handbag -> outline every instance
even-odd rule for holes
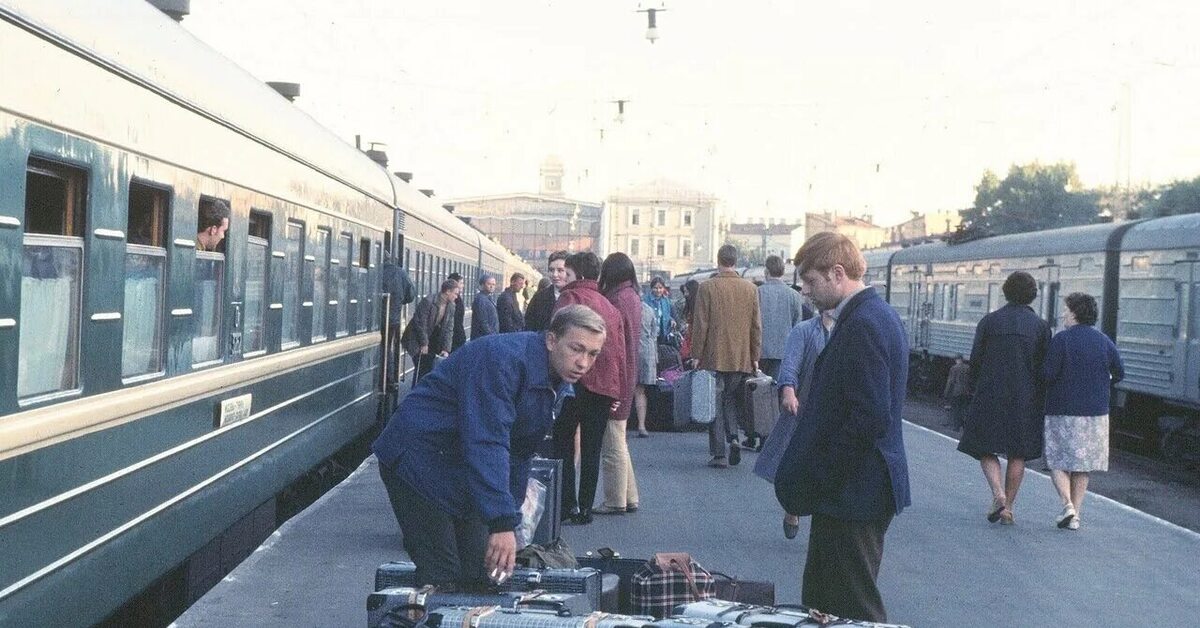
[[[633,610],[636,614],[650,615],[658,619],[669,617],[676,606],[707,599],[713,596],[714,586],[714,577],[686,553],[657,553],[633,575],[631,597]]]

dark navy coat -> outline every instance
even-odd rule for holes
[[[1044,365],[1044,375],[1047,387],[1045,405],[1045,415],[1086,416],[1097,416],[1110,414],[1111,385],[1124,377],[1123,364],[1115,344],[1105,335],[1091,326],[1077,324],[1053,336]]]
[[[553,286],[549,286],[536,292],[527,305],[524,319],[526,331],[544,331],[548,329],[557,298]]]
[[[531,457],[553,425],[554,418],[564,399],[574,393],[571,384],[553,384],[543,334],[529,332],[488,336],[465,345],[438,365],[405,397],[372,447],[381,465],[422,496],[453,517],[483,519],[491,532],[512,531],[520,520],[518,511],[526,492]]]
[[[516,297],[516,293],[510,288],[506,288],[499,296],[497,300],[497,309],[499,321],[499,329],[501,333],[524,331],[525,320]]]
[[[1027,459],[1041,457],[1043,447],[1044,411],[1043,363],[1051,335],[1049,326],[1029,306],[1009,303],[999,309],[983,317],[977,327],[970,359],[971,387],[973,394],[958,450],[978,459],[987,454],[1002,454],[1011,457]]]
[[[492,334],[499,333],[499,325],[497,309],[490,295],[483,292],[478,292],[475,297],[472,310],[471,339],[474,340]]]
[[[796,429],[775,477],[776,495],[786,511],[799,515],[820,514],[844,520],[876,520],[895,514],[911,504],[908,470],[902,434],[902,415],[906,391],[909,350],[905,332],[898,315],[870,286],[851,297],[843,309],[830,338],[816,362],[810,391]]]

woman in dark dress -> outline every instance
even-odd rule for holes
[[[1037,283],[1029,273],[1019,270],[1009,275],[1002,288],[1008,304],[983,317],[978,325],[970,358],[972,399],[958,450],[978,459],[993,496],[987,515],[988,522],[1014,523],[1013,505],[1023,478],[1025,459],[1041,457],[1043,446],[1043,363],[1051,335],[1049,325],[1037,315],[1029,305],[1037,295]],[[1002,474],[999,455],[1007,457],[1007,467]]]

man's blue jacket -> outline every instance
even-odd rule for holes
[[[811,387],[793,438],[783,457],[775,481],[776,496],[786,511],[798,515],[820,514],[844,520],[877,520],[899,512],[911,503],[907,465],[901,423],[907,384],[908,346],[903,325],[893,308],[868,287],[851,297],[837,319],[834,329],[815,365]]]
[[[520,520],[519,508],[525,496],[531,457],[550,429],[563,400],[574,393],[570,383],[553,384],[543,333],[523,332],[488,336],[468,343],[438,365],[405,397],[372,447],[381,465],[452,517],[481,518],[492,532],[512,531]]]

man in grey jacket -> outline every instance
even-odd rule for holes
[[[760,368],[766,374],[778,380],[780,363],[783,358],[788,334],[793,327],[803,320],[803,304],[801,295],[781,280],[785,269],[784,259],[776,255],[771,255],[765,260],[766,274],[765,282],[758,287],[762,332],[762,355],[760,359]]]

